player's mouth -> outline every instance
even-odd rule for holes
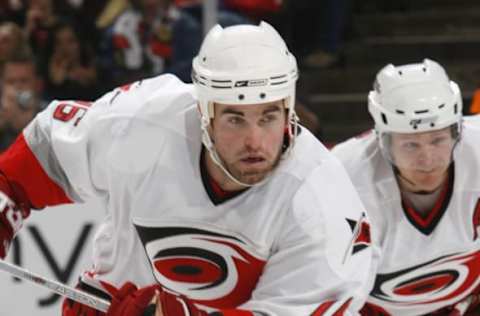
[[[260,163],[265,161],[265,159],[261,157],[249,157],[241,159],[242,162],[251,164]]]
[[[433,169],[429,170],[417,170],[417,172],[421,174],[426,175],[434,174],[436,171],[436,169]]]
[[[246,164],[253,165],[265,162],[266,160],[265,158],[258,156],[251,156],[247,157],[240,159],[240,161]]]

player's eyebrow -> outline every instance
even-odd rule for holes
[[[271,105],[263,111],[263,113],[264,115],[269,113],[276,112],[280,112],[281,110],[279,105],[277,104],[273,104]]]
[[[220,114],[222,115],[227,114],[231,114],[243,116],[244,114],[243,112],[229,108],[224,108]]]
[[[264,115],[275,112],[280,112],[280,106],[276,104],[273,104],[268,107],[262,112],[262,115]],[[242,116],[244,116],[244,113],[241,111],[230,108],[224,108],[220,114],[222,115],[227,114],[232,114]]]

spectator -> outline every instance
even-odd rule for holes
[[[0,25],[0,72],[4,62],[8,59],[14,54],[24,54],[29,53],[30,49],[21,28],[16,24],[12,22],[5,22]]]
[[[128,0],[109,0],[104,6],[102,11],[96,16],[95,24],[98,29],[106,29],[109,27],[111,27],[117,17],[121,14],[128,8],[129,2]]]
[[[7,148],[21,131],[33,118],[38,111],[42,109],[44,103],[41,98],[42,83],[37,73],[35,63],[31,54],[18,54],[13,56],[5,62],[1,76],[1,99],[0,116],[2,120],[0,124],[2,128],[0,136],[0,152]]]
[[[75,99],[92,100],[99,96],[98,93],[99,90],[95,62],[95,54],[89,42],[82,42],[75,28],[72,24],[60,22],[52,31],[52,41],[49,45],[48,68],[45,72],[47,97],[52,96],[59,99]]]
[[[113,65],[110,65],[114,72],[115,85],[137,80],[141,77],[162,73],[165,69],[165,64],[171,56],[171,48],[170,43],[172,36],[171,28],[173,16],[170,5],[170,1],[166,0],[159,1],[155,0],[139,0],[131,2],[131,6],[124,11],[116,20],[111,29],[111,38],[113,41],[113,52],[115,60]]]
[[[89,41],[93,49],[97,50],[101,39],[101,34],[96,24],[96,20],[110,1],[106,0],[53,0],[55,11],[58,16],[63,20],[69,21],[75,25],[78,30],[81,25],[81,31],[77,34],[82,42]]]
[[[281,31],[288,39],[293,51],[298,55],[303,57],[302,65],[307,67],[320,68],[330,67],[337,64],[339,60],[340,51],[343,40],[345,26],[346,26],[350,10],[352,0],[301,0],[293,1],[285,1],[283,9],[280,14],[273,23],[278,24]]]
[[[48,44],[51,40],[52,32],[59,20],[59,17],[55,14],[52,0],[30,0],[29,2],[26,16],[25,29],[26,34],[31,47],[39,61],[43,64],[47,62],[48,48]]]
[[[202,0],[176,0],[174,5],[179,9],[178,20],[173,24],[172,31],[173,35],[171,60],[165,72],[173,73],[185,82],[191,82],[190,74],[191,72],[191,61],[200,49],[201,40],[203,37],[203,9],[201,5]],[[223,27],[227,27],[240,24],[250,24],[251,22],[246,16],[239,12],[234,12],[233,8],[225,6],[225,1],[219,0],[217,19],[218,24]]]
[[[225,7],[240,12],[253,20],[257,20],[262,19],[267,16],[277,13],[281,8],[284,0],[223,0]]]
[[[25,20],[24,11],[25,5],[24,0],[2,0],[0,3],[0,23],[6,21],[13,22],[19,25],[23,25]]]
[[[322,6],[318,36],[313,50],[304,58],[304,66],[320,68],[328,67],[336,64],[339,60],[340,49],[343,42],[345,26],[346,26],[352,0],[324,0],[319,2],[323,5]]]

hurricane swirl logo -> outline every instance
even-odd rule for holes
[[[135,225],[147,253],[157,281],[162,285],[187,296],[200,304],[217,308],[227,308],[240,305],[249,299],[266,262],[265,258],[255,253],[254,248],[245,241],[237,237],[217,232],[200,229],[180,227],[148,227]]]
[[[480,272],[480,251],[476,251],[471,253],[455,254],[449,255],[438,258],[431,261],[411,268],[388,274],[378,274],[376,278],[374,288],[370,294],[370,296],[393,306],[411,306],[453,302],[468,295],[479,284],[480,280],[478,276]]]

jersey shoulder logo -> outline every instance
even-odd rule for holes
[[[351,255],[355,254],[364,249],[370,246],[371,242],[370,228],[370,224],[367,220],[364,212],[360,219],[356,221],[351,219],[346,219],[352,231],[353,235],[351,249]]]

